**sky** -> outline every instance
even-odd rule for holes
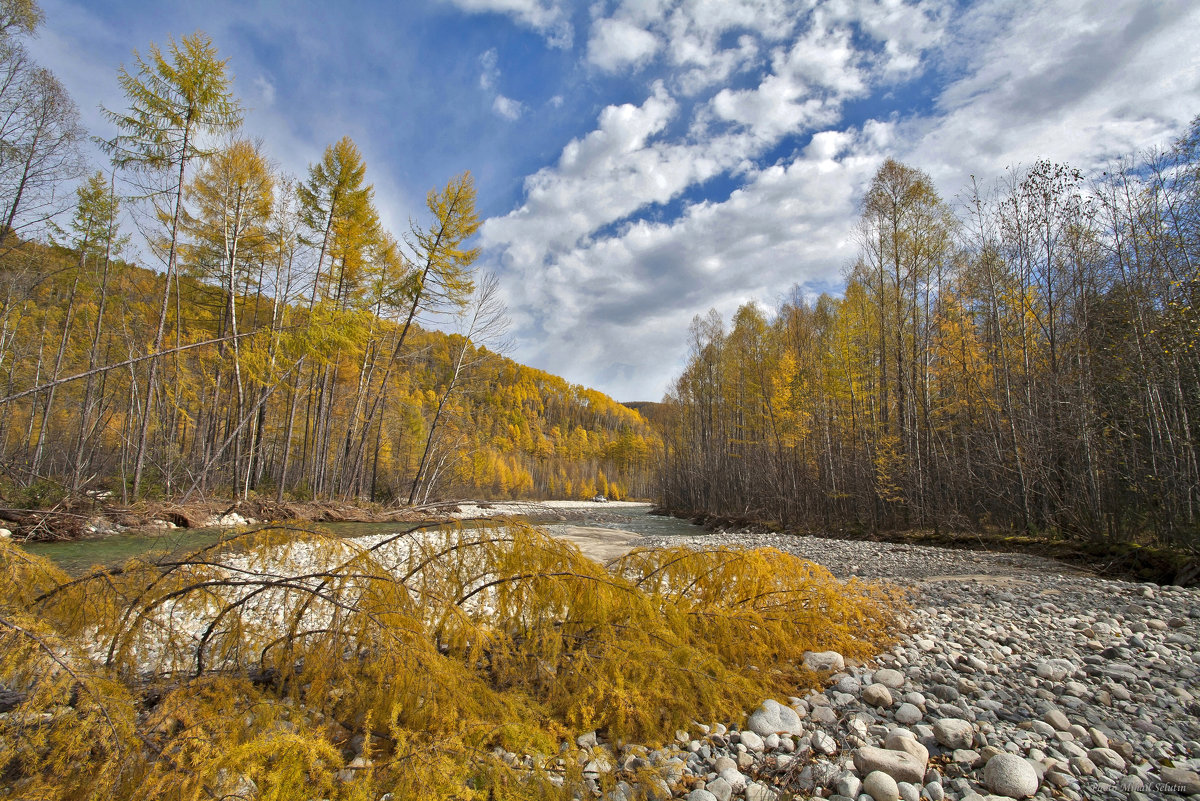
[[[751,299],[771,309],[792,293],[838,292],[856,253],[853,232],[862,195],[882,162],[890,157],[930,173],[944,199],[954,203],[974,178],[986,185],[1043,157],[1095,173],[1119,158],[1171,143],[1200,112],[1200,8],[1194,0],[630,0],[363,0],[283,2],[131,0],[39,0],[47,20],[28,49],[65,84],[93,136],[114,135],[100,108],[124,109],[116,71],[148,46],[203,29],[227,61],[247,112],[244,131],[261,139],[280,171],[303,177],[329,144],[348,134],[363,152],[383,221],[397,234],[425,218],[424,197],[464,170],[471,170],[478,192],[480,267],[497,272],[512,319],[513,358],[626,401],[660,399],[686,362],[691,318],[714,308],[726,318]]]

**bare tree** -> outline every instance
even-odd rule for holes
[[[490,356],[489,347],[495,352],[507,349],[509,344],[506,340],[509,323],[506,306],[499,297],[499,283],[495,274],[487,273],[481,279],[467,307],[460,316],[460,332],[455,341],[455,353],[448,377],[429,427],[423,452],[408,495],[408,505],[413,504],[424,481],[425,486],[424,499],[427,500],[434,487],[434,475],[426,475],[431,453],[439,431],[439,426],[451,395],[463,385],[472,369],[482,363]]]

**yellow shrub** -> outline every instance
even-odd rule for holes
[[[435,527],[368,541],[342,541],[318,530],[276,529],[248,532],[184,558],[158,564],[136,563],[73,581],[13,546],[0,544],[0,564],[9,580],[1,600],[6,628],[0,634],[0,683],[30,687],[30,696],[0,723],[4,771],[50,798],[154,796],[184,799],[251,791],[260,798],[372,798],[389,791],[400,797],[456,798],[561,797],[582,777],[569,759],[561,788],[546,780],[562,740],[581,730],[600,729],[613,742],[660,743],[694,719],[733,721],[767,697],[791,693],[814,679],[799,666],[802,651],[832,649],[865,658],[887,644],[894,600],[883,588],[858,582],[843,584],[816,565],[777,551],[654,549],[631,552],[609,570],[543,531],[511,520],[477,528]],[[53,708],[62,720],[18,751],[11,746],[25,719]],[[511,766],[492,754],[495,747],[530,754],[533,763]],[[71,669],[40,681],[29,678],[57,658]],[[73,727],[95,745],[87,749],[66,734]],[[86,788],[76,777],[97,776]]]

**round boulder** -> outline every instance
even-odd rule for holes
[[[889,668],[876,670],[873,677],[875,681],[891,689],[898,689],[904,686],[905,679],[904,674],[897,670]]]
[[[1023,758],[1013,754],[1002,753],[993,756],[988,761],[983,771],[983,783],[995,794],[1017,799],[1033,796],[1038,790],[1039,782],[1037,774],[1033,767]]]
[[[833,651],[815,652],[807,651],[802,656],[804,668],[817,672],[841,670],[845,667],[844,657],[840,653]]]
[[[883,708],[891,706],[893,701],[889,688],[880,683],[874,683],[865,688],[862,693],[862,698],[864,702],[870,705]]]
[[[897,783],[892,777],[881,771],[873,771],[864,778],[862,787],[863,791],[876,801],[899,801],[900,795]]]
[[[912,725],[922,720],[923,714],[918,707],[910,703],[905,702],[896,710],[895,717],[896,721],[905,725]]]
[[[803,733],[803,726],[800,718],[796,711],[773,700],[767,699],[750,717],[747,723],[748,729],[764,737],[773,734],[781,734],[798,735]]]

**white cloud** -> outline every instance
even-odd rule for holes
[[[475,13],[497,13],[511,17],[517,22],[542,34],[550,46],[566,49],[571,47],[573,40],[573,31],[567,10],[559,0],[447,0],[464,11]]]
[[[276,89],[273,83],[264,75],[259,75],[253,80],[253,85],[258,95],[260,102],[266,106],[271,106],[275,104]]]
[[[1165,140],[1182,129],[1200,104],[1200,52],[1189,42],[1200,27],[1200,8],[1180,0],[1149,4],[1135,0],[1047,0],[1020,10],[1004,0],[986,0],[962,10],[945,0],[835,0],[814,6],[783,0],[628,1],[594,22],[587,58],[599,67],[628,73],[652,62],[666,71],[642,103],[608,106],[593,131],[568,143],[558,161],[526,178],[524,202],[510,214],[486,221],[482,243],[506,265],[511,304],[525,343],[519,356],[576,381],[599,385],[620,398],[657,398],[682,361],[688,320],[713,305],[726,316],[752,297],[771,304],[795,282],[810,288],[836,286],[855,253],[852,234],[861,194],[884,156],[894,156],[932,173],[944,197],[953,198],[970,174],[997,175],[1006,166],[1044,156],[1089,167]],[[847,100],[878,99],[919,75],[950,80],[936,87],[922,114],[870,120],[851,130],[840,121]],[[738,189],[660,215],[656,212],[718,174],[738,180]],[[814,132],[803,149],[772,164],[758,163],[764,152]],[[610,33],[623,44],[600,57],[593,50]],[[657,37],[639,49],[630,30]],[[712,96],[688,101],[711,86]]]
[[[934,114],[907,122],[899,133],[908,143],[902,154],[929,171],[950,193],[960,189],[968,174],[997,175],[1006,167],[1043,158],[1070,162],[1086,170],[1103,168],[1108,161],[1169,140],[1196,114],[1200,97],[1200,52],[1192,42],[1200,25],[1200,6],[1181,0],[1148,4],[1132,0],[1062,0],[1013,13],[1006,2],[996,0],[976,6],[956,22],[946,57],[962,74],[942,91]]]
[[[745,126],[761,139],[774,140],[787,133],[826,125],[836,120],[843,100],[863,93],[866,87],[865,77],[857,63],[860,58],[851,45],[849,32],[844,30],[825,31],[813,29],[795,41],[789,49],[777,49],[772,58],[773,69],[756,88],[744,90],[723,89],[712,99],[712,110],[718,118]]]
[[[521,261],[540,261],[547,250],[568,247],[598,227],[625,216],[649,202],[664,202],[696,179],[689,163],[651,145],[652,136],[661,132],[677,112],[677,106],[660,83],[640,107],[629,104],[606,107],[599,116],[599,127],[584,137],[567,143],[556,166],[544,168],[525,179],[526,199],[522,206],[504,217],[488,220],[483,227],[484,244],[507,247],[511,257]]]
[[[653,57],[660,47],[660,42],[654,34],[625,20],[615,19],[600,19],[593,26],[587,49],[587,57],[590,63],[607,72],[614,72],[624,68],[640,66]]]
[[[522,116],[525,110],[525,105],[521,102],[499,93],[497,87],[501,73],[498,64],[499,57],[497,49],[493,48],[484,52],[479,58],[481,69],[479,80],[479,86],[486,93],[492,95],[492,110],[499,116],[510,121],[514,121]]]
[[[493,103],[493,110],[500,116],[510,121],[514,121],[520,117],[524,111],[524,105],[520,102],[502,95],[497,95]]]
[[[479,81],[480,88],[489,92],[495,89],[495,85],[500,73],[498,67],[498,52],[494,47],[482,53],[479,59],[481,70]]]
[[[623,399],[658,399],[684,356],[688,320],[714,306],[727,317],[740,305],[754,298],[770,303],[794,283],[824,285],[837,280],[843,266],[853,258],[851,235],[858,197],[882,159],[875,132],[863,133],[828,131],[815,136],[812,143],[790,163],[758,171],[724,201],[693,204],[678,219],[667,222],[638,221],[611,235],[552,256],[546,265],[524,264],[507,280],[511,304],[523,312],[517,319],[525,344],[520,356],[578,382],[603,380],[605,389]]]

